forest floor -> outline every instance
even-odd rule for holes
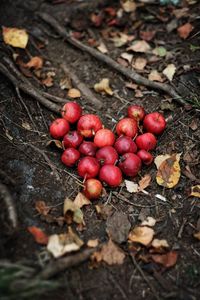
[[[60,80],[67,77],[60,66],[65,62],[92,91],[103,104],[100,109],[83,97],[76,99],[87,113],[97,113],[108,128],[113,128],[117,120],[126,115],[127,107],[133,103],[144,105],[146,112],[161,111],[168,120],[167,129],[160,137],[154,155],[180,153],[181,176],[177,185],[170,189],[158,185],[156,181],[156,168],[154,164],[143,169],[140,175],[133,180],[137,182],[146,174],[151,175],[151,182],[147,188],[148,194],[140,193],[129,193],[124,184],[117,189],[106,188],[107,194],[82,209],[84,215],[85,227],[81,229],[72,224],[72,228],[84,242],[85,249],[88,240],[98,239],[100,243],[106,243],[108,239],[106,220],[114,213],[121,212],[126,215],[133,228],[150,216],[157,220],[154,228],[157,238],[167,240],[170,247],[169,251],[177,254],[177,261],[169,268],[166,263],[159,264],[149,258],[151,250],[147,247],[132,246],[126,241],[118,245],[126,255],[123,264],[110,265],[87,260],[58,274],[51,279],[50,284],[59,283],[59,287],[52,291],[44,290],[38,283],[35,299],[41,299],[45,295],[46,299],[89,299],[149,299],[200,299],[200,240],[194,237],[195,233],[200,231],[200,203],[198,197],[190,196],[192,186],[198,185],[200,180],[199,176],[200,96],[200,18],[200,6],[197,1],[182,1],[179,7],[137,3],[137,7],[129,12],[117,1],[99,1],[100,7],[89,1],[45,1],[0,1],[1,26],[22,28],[28,31],[30,38],[28,50],[16,49],[3,45],[2,37],[0,43],[0,53],[17,53],[20,58],[18,62],[19,69],[36,87],[56,96],[67,98],[67,91],[60,88]],[[25,265],[38,271],[45,268],[52,259],[46,251],[46,246],[37,244],[27,228],[33,226],[40,228],[49,235],[66,232],[68,225],[60,225],[40,215],[36,209],[36,201],[44,201],[54,217],[62,216],[64,198],[74,199],[82,187],[75,171],[65,168],[60,161],[60,150],[52,145],[47,146],[47,142],[51,139],[47,127],[57,115],[26,94],[21,92],[22,102],[19,98],[11,82],[1,73],[0,78],[0,182],[7,186],[15,204],[18,218],[18,228],[13,232],[7,216],[7,209],[3,202],[1,206],[0,260]],[[80,50],[66,42],[64,38],[60,38],[56,32],[37,16],[38,12],[48,13],[83,43],[95,48],[101,43],[108,49],[106,54],[127,68],[133,68],[146,78],[154,69],[158,80],[170,83],[162,71],[172,63],[177,71],[173,77],[173,85],[190,103],[184,106],[179,104],[162,91],[133,85],[131,81],[85,52]],[[49,72],[53,84],[49,87],[45,86],[32,70],[23,67],[20,59],[27,63],[31,56],[39,56],[44,60],[43,72]],[[113,95],[95,93],[93,89],[95,83],[100,82],[104,77],[109,79]],[[20,286],[11,286],[7,283],[6,287],[0,284],[4,299],[16,299]],[[136,40],[146,40],[145,47],[150,46],[152,50],[126,51]],[[44,153],[56,167],[57,172],[52,172]],[[189,24],[182,36],[178,28],[185,24]],[[151,53],[156,46],[163,53],[159,56]],[[104,215],[96,213],[96,205],[104,209]],[[160,199],[156,198],[156,193],[164,197]],[[143,58],[138,62],[136,67],[136,58]],[[25,103],[29,113],[23,108]],[[130,54],[122,57],[122,53]],[[192,32],[187,32],[188,27]]]

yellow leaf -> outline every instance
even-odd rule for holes
[[[180,172],[181,172],[179,163],[180,157],[181,154],[174,154],[162,162],[158,169],[156,177],[156,180],[159,185],[169,188],[173,188],[179,182],[180,176]]]
[[[200,185],[195,185],[197,186],[193,186],[191,189],[191,192],[190,196],[192,196],[200,198]]]
[[[28,35],[26,31],[26,30],[15,28],[3,27],[3,39],[5,43],[14,47],[22,48],[22,49],[26,48],[28,41],[29,36]]]
[[[91,204],[91,203],[87,197],[83,194],[80,192],[79,192],[76,197],[74,201],[74,204],[79,208],[83,207],[82,206]]]
[[[71,98],[80,98],[81,96],[81,94],[79,90],[74,88],[71,88],[68,92],[68,96]]]
[[[155,233],[153,229],[146,226],[139,226],[137,227],[136,227],[130,232],[128,237],[130,241],[139,243],[145,245],[145,246],[149,244],[152,240]]]
[[[105,93],[112,96],[113,95],[113,91],[111,89],[109,85],[109,79],[107,78],[103,78],[100,82],[95,84],[94,87],[95,91],[101,93]]]
[[[164,161],[168,158],[170,158],[170,155],[168,154],[164,154],[166,155],[158,155],[154,160],[155,166],[156,164],[157,169],[159,169],[159,168],[163,161]]]

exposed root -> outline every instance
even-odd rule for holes
[[[86,249],[81,252],[61,258],[57,260],[50,263],[44,269],[41,273],[38,274],[39,278],[44,279],[48,279],[65,270],[70,267],[74,267],[87,260],[91,255],[93,253],[96,251],[96,248],[92,248],[94,249]]]
[[[126,77],[134,81],[135,83],[149,87],[166,93],[168,94],[176,101],[180,104],[184,105],[186,103],[181,97],[170,85],[151,81],[135,72],[135,71],[122,66],[107,55],[103,54],[97,50],[86,45],[72,37],[69,34],[64,27],[59,24],[55,18],[46,13],[40,13],[42,12],[36,14],[44,21],[48,24],[62,37],[69,43],[79,49],[90,54],[90,55],[94,57],[98,60],[106,64],[111,67],[115,70],[122,74]]]
[[[17,215],[14,203],[11,195],[7,188],[4,184],[0,183],[0,195],[4,202],[7,208],[8,214],[9,219],[12,225],[13,229],[16,229],[18,224]]]

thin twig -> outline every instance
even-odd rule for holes
[[[155,289],[155,288],[145,275],[141,268],[137,262],[134,256],[130,254],[131,259],[135,267],[143,278],[148,285],[156,299],[159,300],[160,300],[160,298]]]
[[[77,75],[73,72],[71,68],[65,64],[62,64],[61,67],[66,74],[70,76],[71,79],[74,84],[81,92],[83,96],[87,101],[92,103],[93,104],[98,108],[100,109],[102,106],[102,102],[98,99],[97,98],[91,90],[81,81],[80,80]]]
[[[8,190],[8,189],[4,184],[0,183],[0,194],[2,198],[3,199],[8,211],[8,216],[12,225],[13,229],[16,229],[18,224],[17,215],[14,203],[13,202],[12,196],[11,196],[9,191]]]
[[[38,275],[39,278],[44,279],[48,279],[65,270],[68,268],[79,265],[81,263],[87,260],[96,250],[96,248],[91,248],[93,249],[86,249],[76,254],[67,256],[59,259],[48,264]]]
[[[56,179],[60,181],[61,180],[59,174],[58,174],[56,166],[55,166],[44,152],[44,151],[31,144],[25,143],[23,144],[27,146],[28,146],[43,156],[45,160],[51,169],[56,178]]]
[[[108,56],[102,53],[97,50],[86,45],[74,38],[69,35],[69,34],[64,27],[60,25],[56,19],[50,15],[46,13],[45,13],[40,12],[36,14],[44,21],[52,27],[53,27],[55,31],[69,43],[77,48],[86,52],[100,61],[106,64],[125,76],[138,84],[153,88],[154,89],[162,91],[168,94],[175,100],[179,103],[183,105],[187,104],[185,102],[170,85],[151,81],[135,72],[135,71],[122,66],[118,63]]]
[[[112,192],[113,195],[119,199],[129,204],[130,205],[141,208],[148,208],[155,207],[155,205],[144,205],[136,204],[130,201],[125,197],[116,192]]]
[[[40,94],[40,93],[34,86],[29,83],[29,85],[27,85],[27,83],[21,81],[21,80],[23,77],[23,76],[21,73],[20,78],[17,78],[13,75],[12,75],[10,71],[4,64],[0,63],[0,72],[4,75],[11,81],[14,86],[21,90],[25,93],[32,97],[42,104],[44,106],[50,110],[54,112],[59,113],[60,111],[60,107],[57,105],[48,100]]]

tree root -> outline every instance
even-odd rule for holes
[[[48,279],[67,269],[67,268],[76,266],[85,261],[98,249],[95,248],[91,248],[93,249],[86,249],[76,254],[67,256],[59,259],[55,261],[51,262],[45,267],[43,271],[41,271],[38,275],[39,278],[44,279]]]
[[[12,196],[11,196],[9,191],[8,190],[8,189],[4,184],[0,183],[0,194],[7,208],[8,214],[9,219],[12,225],[13,229],[16,229],[18,224],[17,215],[14,203],[13,202]]]
[[[122,66],[107,55],[103,54],[97,50],[86,45],[81,42],[70,36],[63,26],[60,25],[55,18],[46,13],[42,13],[40,12],[36,14],[44,21],[48,24],[62,37],[70,44],[81,50],[88,53],[92,56],[96,58],[98,60],[106,64],[126,77],[132,80],[136,83],[142,85],[164,92],[168,94],[177,102],[182,105],[185,105],[186,103],[181,97],[170,85],[151,81],[144,77],[136,73],[135,71]]]
[[[97,98],[87,86],[81,81],[80,80],[74,72],[66,64],[62,64],[61,67],[66,74],[69,75],[74,85],[81,91],[82,95],[98,108],[100,109],[102,106],[102,102],[98,99]]]

